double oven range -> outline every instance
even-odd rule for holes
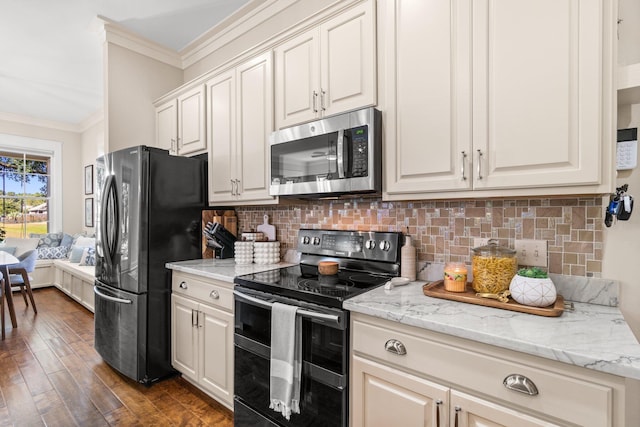
[[[400,275],[400,248],[403,242],[402,233],[300,229],[297,246],[301,256],[299,265],[235,277],[235,313],[234,356],[235,368],[234,425],[240,426],[348,426],[349,337],[349,313],[342,308],[344,300],[385,283],[391,278]],[[269,381],[271,326],[271,306],[275,302],[298,306],[298,315],[302,317],[302,370],[300,404],[300,414],[292,414],[289,421],[269,408]],[[335,261],[339,263],[339,274],[327,276],[318,275],[317,265],[321,261]]]

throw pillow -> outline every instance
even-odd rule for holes
[[[96,238],[92,237],[79,236],[76,240],[74,244],[75,246],[88,247],[95,247],[95,239]]]
[[[38,255],[38,259],[61,259],[66,257],[68,252],[69,248],[68,246],[60,246],[56,247],[37,247]]]
[[[62,239],[60,243],[60,246],[64,246],[71,247],[73,243],[73,236],[70,235],[66,233],[63,233],[63,235]]]
[[[39,238],[38,247],[56,247],[60,246],[63,237],[63,233],[52,233],[40,234],[32,233],[28,236],[31,238]]]
[[[88,248],[84,248],[79,265],[84,266],[95,266],[95,248],[91,247],[86,247]]]
[[[72,263],[79,263],[80,261],[85,248],[80,246],[72,246],[71,250],[69,252],[69,261]]]
[[[30,250],[36,249],[39,242],[39,238],[17,238],[7,237],[5,240],[5,245],[9,247],[16,247],[15,254],[13,255],[17,257],[26,252]]]
[[[12,255],[14,255],[16,250],[16,247],[0,246],[0,251],[3,251],[8,253]]]

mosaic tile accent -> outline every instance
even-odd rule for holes
[[[273,207],[236,207],[240,231],[255,230],[258,225],[263,223],[263,215],[267,214],[271,224],[275,225],[283,254],[289,249],[295,249],[297,233],[300,228],[354,230],[395,231],[409,232],[417,249],[418,260],[430,263],[444,263],[450,261],[471,263],[471,249],[474,245],[474,238],[497,238],[501,245],[513,248],[516,239],[548,240],[549,273],[589,277],[601,277],[603,238],[603,203],[600,197],[577,197],[572,198],[504,199],[479,199],[464,201],[417,201],[387,202],[376,199],[323,200],[283,204]]]

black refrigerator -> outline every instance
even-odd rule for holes
[[[125,376],[147,385],[174,373],[171,364],[170,313],[171,274],[165,267],[166,262],[201,258],[201,214],[206,202],[206,161],[202,159],[172,156],[167,151],[144,146],[138,146],[109,153],[97,159],[96,174],[98,193],[96,197],[96,224],[95,339],[95,348],[107,363]]]

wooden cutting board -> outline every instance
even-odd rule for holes
[[[275,226],[271,225],[268,221],[269,221],[268,215],[264,215],[264,223],[257,226],[256,231],[261,232],[262,232],[267,239],[267,240],[271,241],[275,241],[276,239],[276,235]]]
[[[444,280],[438,281],[423,285],[423,293],[427,296],[486,306],[549,317],[556,317],[561,316],[564,310],[564,300],[562,296],[558,295],[555,303],[547,307],[533,307],[520,304],[511,298],[506,303],[493,299],[479,297],[468,282],[465,292],[451,292],[444,289]]]

